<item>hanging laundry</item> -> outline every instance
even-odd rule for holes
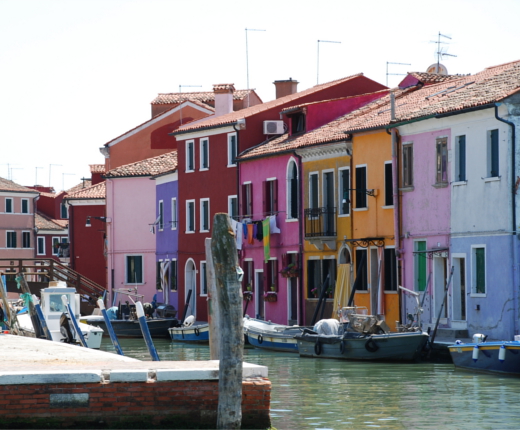
[[[248,230],[247,236],[247,240],[248,244],[254,244],[254,240],[255,234],[254,232],[256,225],[250,224],[248,225],[247,226],[247,232]]]
[[[279,228],[277,227],[276,222],[276,215],[273,215],[269,217],[270,225],[270,233],[273,234],[278,234],[281,232]]]
[[[240,250],[242,249],[242,235],[243,231],[242,228],[242,224],[238,222],[233,219],[231,219],[231,225],[235,235],[236,245],[237,249]]]
[[[263,239],[263,230],[262,221],[256,221],[254,222],[256,229],[255,237],[258,241],[262,241]]]
[[[248,225],[244,223],[242,223],[243,233],[243,237],[244,239],[248,239]]]
[[[268,217],[267,219],[263,220],[262,223],[263,240],[264,248],[264,258],[265,262],[269,261],[270,257],[270,221]]]

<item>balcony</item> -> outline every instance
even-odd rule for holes
[[[336,226],[336,207],[321,207],[319,208],[307,208],[304,210],[305,216],[305,239],[314,245],[318,250],[323,250],[323,245],[326,244],[329,249],[334,250],[336,249],[336,239],[337,235]]]

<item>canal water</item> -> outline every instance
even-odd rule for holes
[[[472,373],[455,369],[452,364],[421,363],[370,363],[308,358],[300,358],[298,354],[269,352],[255,349],[244,349],[244,361],[267,366],[272,384],[271,407],[272,425],[280,430],[291,429],[391,429],[498,429],[520,429],[520,378]],[[154,338],[155,345],[161,360],[209,360],[209,349],[208,345],[187,345]],[[144,360],[151,360],[144,341],[140,339],[122,339],[120,342],[125,355]],[[110,340],[103,338],[102,350],[115,352]]]

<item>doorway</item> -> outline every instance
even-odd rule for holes
[[[187,316],[192,315],[196,318],[196,273],[195,264],[193,260],[189,259],[186,264],[185,269],[185,304],[188,297],[189,291],[191,291],[190,301],[189,301],[186,314]]]
[[[264,302],[264,275],[263,270],[255,270],[255,298],[256,296],[255,304],[255,308],[256,318],[263,320],[265,319],[264,307],[265,309]]]

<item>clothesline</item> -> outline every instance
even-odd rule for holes
[[[238,215],[231,217],[234,219],[247,219],[259,216],[259,217],[263,218],[281,213],[286,213],[286,211],[272,211],[268,212],[265,212],[252,214],[244,215]]]

